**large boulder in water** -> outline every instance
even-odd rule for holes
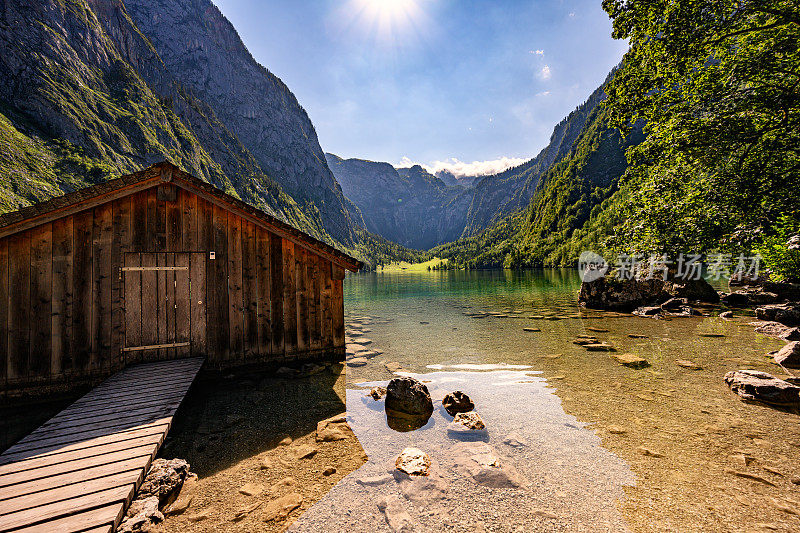
[[[800,387],[763,372],[752,370],[739,370],[729,372],[725,375],[724,379],[734,393],[738,394],[742,399],[752,401],[759,401],[764,403],[782,406],[800,406]]]
[[[391,380],[388,385],[385,400],[385,409],[389,426],[398,431],[410,431],[424,426],[430,418],[433,412],[433,403],[427,387],[419,381],[410,377],[400,377]]]
[[[793,326],[800,325],[800,304],[777,304],[775,305],[769,305],[762,307],[756,308],[756,316],[761,320],[778,322],[786,325]]]
[[[697,301],[715,303],[719,301],[719,295],[714,288],[703,279],[684,279],[673,277],[665,281],[661,278],[653,279],[621,279],[612,273],[591,281],[584,281],[581,285],[579,296],[579,302],[588,308],[624,311],[631,311],[640,307],[658,305],[673,298],[681,298],[687,301]]]
[[[620,279],[615,276],[608,275],[592,281],[582,282],[579,294],[579,302],[589,308],[625,311],[631,311],[642,306],[667,300],[669,296],[664,289],[664,282],[660,280],[646,280]]]

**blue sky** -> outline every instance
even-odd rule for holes
[[[237,29],[253,56],[287,84],[313,119],[323,149],[345,157],[357,157],[394,163],[419,162],[437,169],[448,166],[463,173],[493,170],[534,156],[546,144],[554,125],[588,97],[622,56],[628,45],[610,38],[611,25],[598,0],[557,0],[525,1],[481,0],[213,0]]]

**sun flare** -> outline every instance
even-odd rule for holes
[[[419,34],[425,22],[425,15],[421,6],[422,0],[351,0],[347,5],[348,16],[353,28],[370,36],[377,44],[392,46],[402,45],[415,32]]]

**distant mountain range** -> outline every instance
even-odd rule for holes
[[[345,195],[360,209],[367,229],[401,245],[417,249],[427,249],[442,243],[458,239],[462,234],[469,205],[469,197],[461,187],[447,185],[440,179],[426,171],[420,166],[398,169],[389,164],[356,159],[343,159],[333,154],[326,154],[327,161]]]
[[[456,177],[452,172],[445,170],[439,170],[433,174],[449,186],[456,186],[465,188],[469,188],[486,175],[464,176],[460,176]]]
[[[360,209],[368,230],[408,247],[424,249],[475,236],[502,222],[507,217],[527,208],[541,189],[543,177],[558,165],[570,159],[581,135],[593,125],[599,105],[605,97],[602,88],[597,88],[587,100],[555,126],[548,145],[534,158],[518,166],[494,175],[457,178],[450,172],[440,170],[435,177],[419,166],[408,168],[395,168],[388,164],[355,159],[342,159],[332,154],[326,154],[329,165],[346,196]]]

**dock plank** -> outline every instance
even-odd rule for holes
[[[99,461],[103,460],[101,456],[115,452],[126,450],[152,444],[159,446],[163,439],[163,434],[159,432],[154,434],[132,439],[63,453],[47,455],[21,460],[0,466],[0,476],[11,473],[31,470],[84,458],[97,457]]]
[[[45,444],[37,447],[15,450],[11,453],[12,448],[0,456],[0,465],[11,464],[20,461],[47,457],[80,450],[90,449],[110,444],[120,443],[146,436],[157,435],[164,436],[168,430],[169,424],[152,425],[122,434],[104,434],[95,438],[68,443],[58,441]]]
[[[20,495],[24,493],[20,485],[33,484],[39,480],[43,480],[51,487],[68,484],[75,480],[88,479],[99,474],[105,475],[109,472],[127,470],[148,461],[141,461],[142,457],[154,458],[159,446],[152,444],[99,456],[94,456],[56,464],[36,469],[6,474],[0,477],[0,500]],[[77,476],[68,476],[76,471]],[[26,488],[25,491],[35,492]]]
[[[70,499],[80,495],[84,495],[129,485],[139,486],[143,480],[144,474],[143,468],[113,474],[99,478],[87,480],[64,486],[33,492],[0,501],[0,515],[8,514],[19,511]]]
[[[172,424],[172,419],[203,363],[202,359],[195,358],[141,364],[117,373],[0,455],[0,531],[29,532],[111,532],[119,523]]]
[[[120,487],[78,497],[63,501],[0,516],[0,532],[26,526],[76,513],[82,511],[89,510],[110,502],[128,504],[132,498],[135,490],[133,485]]]
[[[14,533],[51,533],[55,532],[64,533],[80,533],[110,532],[121,521],[125,508],[123,502],[119,502],[110,505],[73,515],[15,530]]]

